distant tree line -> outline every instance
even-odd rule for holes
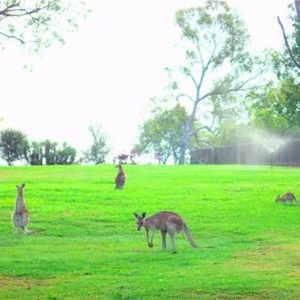
[[[24,133],[18,130],[12,129],[5,129],[0,132],[0,154],[2,159],[6,161],[8,165],[13,165],[14,162],[19,161],[24,161],[31,165],[48,165],[61,164],[65,165],[74,163],[76,155],[76,149],[64,143],[60,148],[57,142],[50,141],[49,139],[39,142],[34,141],[30,142],[27,137]]]
[[[78,162],[84,162],[98,164],[105,162],[105,159],[109,151],[107,144],[107,137],[102,131],[101,127],[95,127],[91,126],[89,129],[92,136],[92,144],[89,149],[83,153],[83,157],[76,161],[77,150],[73,147],[70,146],[65,142],[61,145],[54,141],[47,139],[38,142],[36,141],[29,141],[26,134],[19,130],[13,129],[5,129],[0,132],[0,156],[9,166],[13,165],[16,161],[21,161],[33,166],[38,165],[69,165]]]

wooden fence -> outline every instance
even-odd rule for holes
[[[291,140],[272,152],[267,150],[263,145],[257,144],[245,144],[211,148],[197,149],[190,151],[190,164],[244,164],[263,165],[267,164],[280,165],[300,165],[300,140]]]

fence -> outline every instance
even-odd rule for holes
[[[272,152],[262,145],[258,144],[247,144],[227,146],[213,148],[195,149],[190,152],[190,160],[191,164],[254,164],[258,165],[263,164],[286,165],[300,165],[300,140],[291,140]]]

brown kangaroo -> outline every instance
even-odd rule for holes
[[[28,229],[29,217],[29,213],[25,206],[24,198],[24,194],[23,190],[25,186],[25,183],[20,186],[16,185],[17,189],[17,193],[15,210],[12,217],[14,226],[14,233],[17,233],[17,227],[21,227],[24,231],[26,233],[32,232]]]
[[[282,202],[286,203],[286,202],[290,201],[291,204],[293,201],[297,202],[296,198],[294,194],[290,192],[288,192],[282,196],[278,195],[275,200],[277,202]]]
[[[137,230],[139,230],[143,227],[145,228],[146,232],[148,246],[152,248],[153,246],[153,241],[154,233],[157,229],[161,231],[162,239],[162,248],[166,250],[166,234],[169,233],[171,240],[171,246],[174,253],[176,253],[175,244],[175,235],[181,231],[183,231],[191,245],[196,248],[199,247],[194,241],[186,225],[181,217],[177,214],[173,212],[167,211],[159,212],[148,218],[146,218],[146,213],[142,213],[142,215],[137,215],[139,214],[134,213],[134,215],[137,220]],[[151,239],[149,241],[149,231],[152,231]]]
[[[121,163],[119,163],[118,166],[116,166],[119,170],[117,175],[115,179],[115,189],[122,189],[125,183],[125,174],[122,167]]]

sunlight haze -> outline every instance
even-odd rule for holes
[[[43,140],[47,138],[61,142],[65,141],[79,150],[85,150],[90,144],[89,125],[101,124],[108,137],[113,154],[117,154],[130,151],[132,145],[137,141],[138,127],[147,115],[149,108],[149,98],[162,95],[168,79],[163,68],[176,65],[176,53],[181,40],[174,21],[174,15],[177,8],[200,5],[203,1],[154,1],[132,0],[124,2],[120,0],[100,1],[90,1],[92,12],[81,24],[77,32],[67,35],[65,45],[56,45],[43,51],[43,53],[35,57],[21,50],[15,42],[11,41],[11,47],[1,51],[1,107],[1,129],[9,127],[20,130],[27,134],[30,140]],[[276,18],[279,14],[283,21],[287,15],[287,2],[283,0],[270,1],[252,0],[232,0],[228,3],[234,7],[245,21],[252,39],[252,47],[257,53],[268,47],[280,48],[284,45]],[[32,72],[22,66],[33,64]]]

